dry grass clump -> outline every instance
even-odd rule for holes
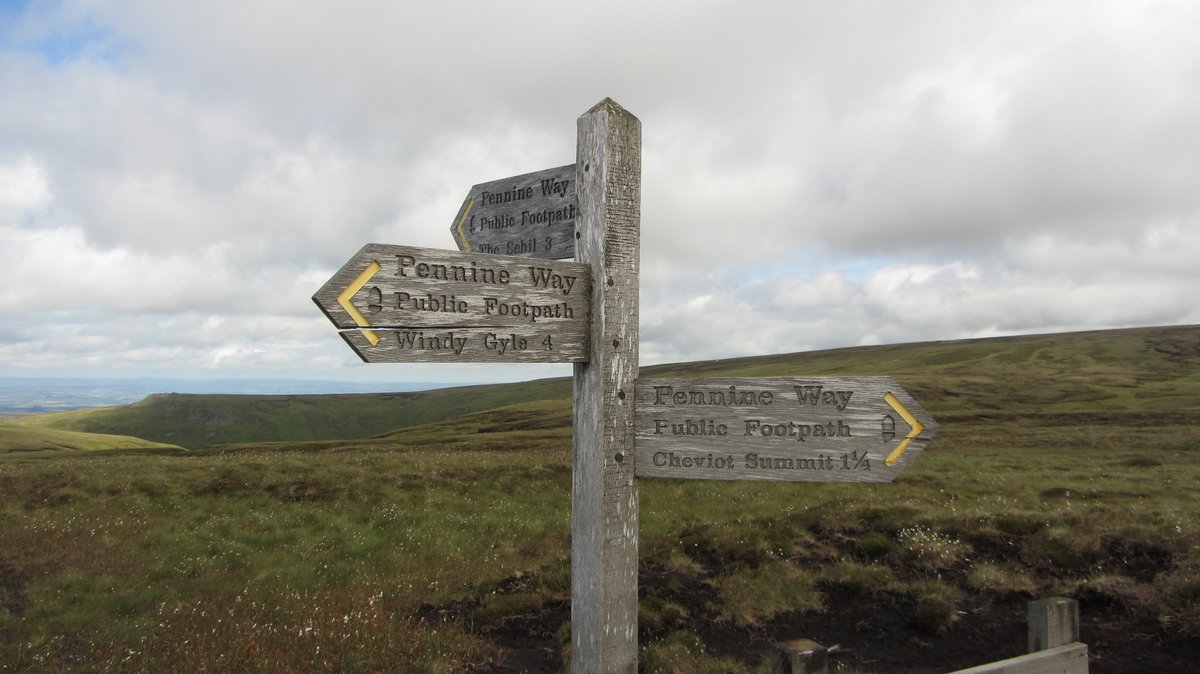
[[[824,597],[817,588],[813,575],[802,570],[790,561],[777,560],[752,569],[742,571],[716,580],[715,584],[718,598],[717,610],[720,617],[740,626],[758,625],[779,613],[800,610],[821,610]]]

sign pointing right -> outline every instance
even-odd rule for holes
[[[888,482],[894,480],[937,434],[939,428],[925,410],[890,377],[830,377],[822,378],[723,378],[684,380],[638,380],[635,398],[635,464],[638,477],[819,482]]]

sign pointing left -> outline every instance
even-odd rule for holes
[[[342,337],[366,362],[582,362],[586,361],[590,320],[591,269],[587,264],[468,253],[370,243],[353,256],[312,298],[341,332]]]
[[[576,166],[572,164],[474,185],[469,191],[451,225],[451,232],[461,251],[552,259],[571,259],[575,253],[575,220],[578,214],[578,203],[576,193]]]

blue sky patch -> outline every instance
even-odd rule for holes
[[[53,5],[25,0],[0,0],[0,49],[13,51],[34,52],[40,54],[49,64],[58,65],[81,60],[95,60],[118,64],[124,51],[119,40],[111,30],[99,24],[89,17],[84,17],[73,23],[63,23],[53,20]]]

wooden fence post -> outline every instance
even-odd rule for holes
[[[1062,646],[1080,641],[1079,614],[1078,601],[1061,597],[1052,597],[1046,599],[1030,602],[1027,609],[1028,633],[1028,652],[1032,653]]]
[[[956,671],[952,674],[1087,674],[1089,670],[1088,647],[1079,641],[1079,620],[1078,603],[1074,600],[1058,597],[1029,602],[1027,609],[1028,625],[1028,646],[1029,654]]]
[[[638,374],[641,142],[640,121],[608,98],[579,118],[576,167],[579,214],[576,220],[576,260],[592,265],[592,287],[590,361],[575,365],[572,506],[572,670],[575,674],[637,671],[638,552],[639,502],[634,467],[634,387]]]

